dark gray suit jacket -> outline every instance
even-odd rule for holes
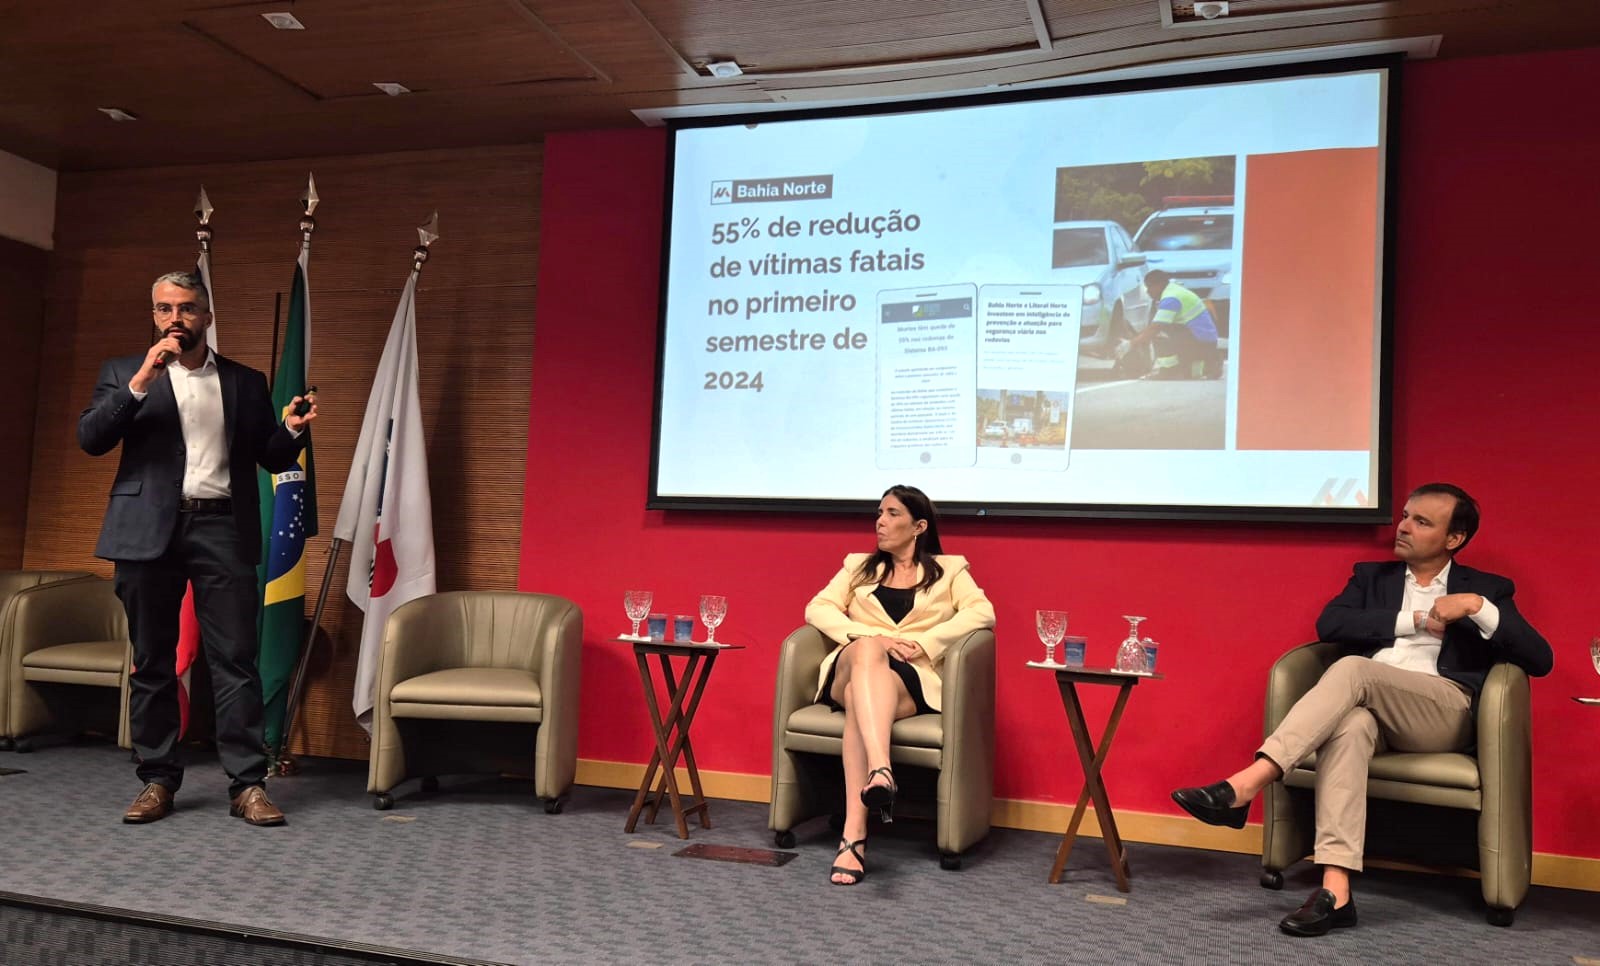
[[[144,354],[110,359],[102,365],[91,405],[80,416],[77,441],[85,452],[99,457],[122,443],[121,457],[95,554],[109,560],[150,560],[162,555],[176,529],[187,454],[170,377],[156,378],[143,401],[134,398],[128,385],[143,363]],[[308,435],[297,438],[276,420],[264,374],[216,354],[216,359],[222,398],[233,513],[238,530],[240,557],[252,567],[259,563],[262,543],[256,465],[276,474],[292,467]]]
[[[1520,614],[1514,602],[1514,584],[1510,579],[1452,562],[1446,584],[1446,593],[1474,592],[1495,603],[1501,617],[1495,634],[1486,640],[1469,617],[1447,625],[1438,658],[1439,675],[1468,687],[1475,699],[1492,664],[1506,660],[1524,669],[1531,676],[1543,676],[1552,669],[1553,657],[1549,644]],[[1319,639],[1341,644],[1347,652],[1367,656],[1393,644],[1396,618],[1404,603],[1406,563],[1398,561],[1356,564],[1346,588],[1327,605],[1316,622]]]

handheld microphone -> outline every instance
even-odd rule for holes
[[[179,326],[172,326],[163,332],[163,337],[175,334],[179,341],[181,349],[185,351],[193,345],[193,336],[186,330]],[[157,356],[153,364],[157,368],[163,368],[172,360],[178,357],[178,354],[163,349]]]

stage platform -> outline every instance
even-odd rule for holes
[[[1280,893],[1257,886],[1258,862],[1251,856],[1132,844],[1133,892],[1117,894],[1099,840],[1082,839],[1059,886],[1045,884],[1058,836],[998,829],[954,873],[940,870],[929,823],[902,820],[874,833],[866,853],[870,877],[852,889],[826,882],[836,843],[824,820],[801,826],[797,858],[778,868],[674,856],[685,843],[770,848],[765,805],[714,800],[711,830],[695,828],[689,843],[678,841],[669,821],[623,833],[631,792],[579,787],[561,815],[547,815],[525,782],[446,777],[441,792],[425,796],[409,782],[390,812],[375,811],[365,792],[365,763],[311,759],[298,776],[272,780],[271,795],[290,816],[286,828],[257,829],[229,816],[225,777],[214,757],[196,756],[170,818],[148,826],[123,826],[119,815],[140,788],[126,753],[106,743],[82,743],[0,755],[0,768],[26,769],[0,780],[0,960],[12,965],[35,962],[793,963],[798,962],[1170,962],[1234,958],[1242,962],[1326,961],[1415,962],[1447,955],[1453,962],[1571,962],[1575,956],[1600,958],[1600,894],[1536,887],[1509,930],[1485,924],[1476,880],[1377,870],[1357,881],[1361,926],[1317,940],[1291,939],[1275,926],[1316,885],[1314,870],[1302,863]],[[52,952],[50,944],[71,941],[73,953]]]

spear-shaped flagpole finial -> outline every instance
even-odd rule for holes
[[[210,202],[206,192],[202,184],[195,203],[194,211],[197,221],[196,233],[202,252],[208,253],[212,236],[212,231],[209,222],[215,209]]]
[[[314,212],[320,200],[317,194],[313,175],[308,172],[308,184],[300,199],[303,207],[304,213],[299,224],[304,239],[307,243],[316,227]]]
[[[428,259],[431,244],[439,238],[438,227],[438,215],[436,210],[431,216],[427,224],[418,227],[419,243],[414,250],[414,270],[419,270],[424,262]]]

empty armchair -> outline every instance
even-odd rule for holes
[[[21,751],[29,750],[31,736],[97,726],[116,731],[120,746],[129,747],[127,727],[128,672],[131,653],[125,613],[111,582],[84,574],[47,571],[44,580],[14,590],[0,609],[0,730],[7,744]],[[19,580],[24,584],[37,573],[20,578],[8,573],[2,580]],[[114,697],[94,688],[114,689]]]
[[[530,773],[547,812],[560,812],[575,776],[582,631],[582,613],[574,603],[553,595],[495,591],[443,592],[404,604],[388,618],[379,664],[373,718],[368,790],[380,810],[393,806],[392,789],[409,778],[418,777],[430,788],[438,775],[454,773]]]
[[[1479,869],[1489,922],[1509,926],[1531,883],[1532,795],[1530,688],[1527,674],[1515,665],[1500,662],[1491,669],[1478,699],[1476,748],[1460,753],[1377,753],[1371,761],[1368,786],[1367,854],[1444,866],[1462,866]],[[1282,870],[1310,854],[1314,834],[1313,797],[1315,757],[1266,788],[1261,883],[1271,889],[1282,886]],[[1271,671],[1266,704],[1266,729],[1269,734],[1341,653],[1335,644],[1313,643],[1294,649],[1278,660]]]
[[[990,830],[993,787],[995,688],[995,637],[991,629],[976,630],[946,651],[942,667],[941,713],[918,715],[895,722],[891,732],[891,759],[903,791],[914,795],[918,783],[914,771],[937,774],[934,789],[938,848],[944,869],[960,868],[961,853],[981,840]],[[818,630],[808,624],[791,633],[782,646],[776,685],[771,800],[768,823],[780,848],[794,846],[793,827],[811,817],[840,810],[843,804],[841,756],[844,715],[814,701],[821,662],[835,645]]]

